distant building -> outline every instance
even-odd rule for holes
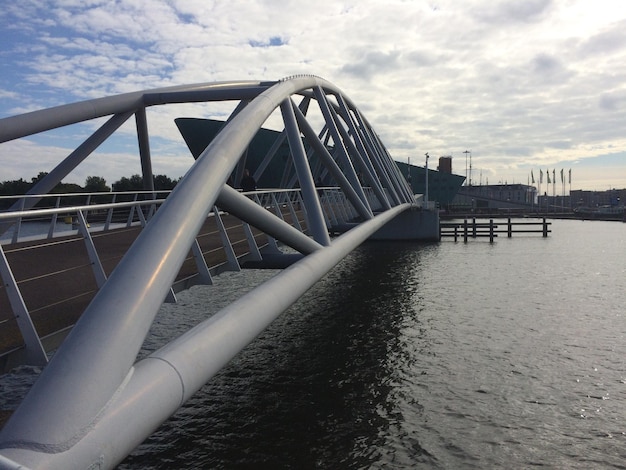
[[[439,162],[438,171],[442,173],[452,174],[452,157],[450,156],[443,156],[439,158]]]
[[[572,204],[572,208],[583,207],[593,208],[603,206],[618,206],[626,204],[626,189],[610,189],[612,190],[599,191],[572,190],[570,193],[570,199]]]
[[[194,158],[198,158],[214,137],[224,125],[223,121],[215,120],[187,118],[179,118],[175,121]],[[288,186],[293,168],[285,164],[289,159],[290,149],[286,138],[279,147],[275,149],[277,158],[273,158],[259,177],[257,183],[258,188],[282,188]],[[465,180],[465,177],[428,169],[429,191],[428,201],[435,201],[442,207],[450,203]],[[252,140],[246,155],[246,166],[253,175],[258,168],[264,164],[263,159],[277,143],[280,133],[276,131],[267,129],[260,129]],[[414,194],[424,194],[425,186],[426,168],[396,162],[402,174],[410,184]],[[314,152],[309,159],[312,168],[321,167],[321,163]],[[333,178],[327,175],[325,181],[322,174],[322,185],[335,185]],[[331,153],[333,148],[328,148]],[[451,171],[451,161],[449,167]]]
[[[521,184],[499,184],[495,185],[463,186],[459,191],[453,202],[454,205],[476,208],[492,209],[509,208],[518,208],[532,206],[537,203],[537,189],[533,186]]]
[[[445,207],[451,203],[465,180],[465,176],[456,175],[445,172],[433,170],[428,168],[428,200],[437,202],[440,207]],[[396,162],[402,174],[409,183],[414,194],[424,194],[426,189],[426,168],[401,162]]]

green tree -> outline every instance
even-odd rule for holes
[[[33,185],[37,183],[42,180],[42,179],[48,175],[48,172],[39,172],[39,174],[31,179]]]
[[[177,180],[171,180],[168,176],[164,175],[156,175],[153,177],[154,181],[154,186],[155,190],[170,190],[174,188],[177,184]]]
[[[5,181],[0,184],[0,195],[4,195],[8,196],[15,195],[20,195],[24,194],[32,187],[32,183],[30,183],[20,178],[19,180],[15,180]]]
[[[119,180],[112,184],[113,190],[116,191],[139,191],[143,190],[143,180],[142,176],[136,174],[129,177],[123,177]]]
[[[106,184],[106,180],[104,178],[97,176],[89,176],[86,178],[84,190],[87,192],[109,192],[111,188]]]

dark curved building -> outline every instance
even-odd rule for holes
[[[281,132],[267,129],[260,129],[253,139],[246,154],[242,156],[243,165],[256,175],[258,188],[289,188],[292,180],[293,168],[289,157],[290,149],[286,138],[281,138]],[[210,143],[224,125],[224,121],[193,118],[177,118],[175,122],[194,158],[198,158],[201,153]],[[440,206],[445,206],[451,203],[466,178],[442,171],[437,171],[428,169],[429,183],[429,200],[438,202]],[[396,162],[401,172],[410,183],[414,194],[424,194],[426,169],[422,167]],[[238,168],[232,176],[233,186],[238,187],[243,168]],[[314,152],[310,157],[310,165],[316,175],[315,167],[319,168],[320,163]],[[323,185],[334,186],[334,181],[321,181]],[[267,155],[274,155],[274,158],[266,159]]]

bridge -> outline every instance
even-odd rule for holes
[[[20,363],[43,366],[40,376],[0,431],[0,468],[113,468],[287,308],[355,248],[368,239],[403,240],[438,240],[438,214],[428,202],[414,195],[374,129],[352,101],[338,87],[316,76],[298,76],[270,82],[244,81],[197,84],[141,91],[60,106],[0,120],[0,144],[54,129],[106,118],[104,123],[22,197],[14,197],[0,215],[0,273],[4,282],[0,297],[0,364],[6,369]],[[218,133],[195,156],[190,168],[171,193],[154,190],[147,108],[181,103],[233,107]],[[161,304],[176,301],[176,293],[196,283],[210,284],[213,276],[226,269],[237,271],[245,267],[281,269],[275,276],[145,358],[137,357]],[[53,188],[134,116],[144,188],[140,193],[50,194]],[[228,184],[239,179],[251,161],[249,156],[255,136],[270,124],[277,129],[275,140],[252,169],[258,182],[279,162],[281,186],[243,193]],[[38,234],[25,233],[34,220],[42,227]],[[30,270],[36,265],[58,267],[43,273]],[[36,154],[23,157],[37,161]]]

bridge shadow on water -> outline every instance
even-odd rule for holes
[[[371,242],[361,246],[337,266],[215,377],[151,437],[121,464],[120,468],[351,468],[404,467],[421,463],[432,466],[435,460],[421,446],[414,429],[420,426],[422,411],[418,396],[407,396],[420,379],[411,355],[403,339],[402,328],[419,325],[419,308],[415,300],[419,296],[420,258],[434,246],[424,244]],[[428,329],[420,327],[412,336],[428,348]],[[410,379],[406,377],[406,370],[412,371]],[[403,385],[408,379],[412,382],[410,387]]]

